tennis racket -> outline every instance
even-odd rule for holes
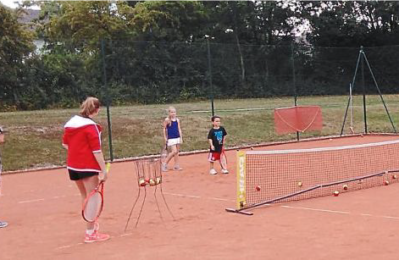
[[[162,148],[160,155],[161,164],[162,164],[161,166],[165,164],[166,164],[166,162],[168,155],[168,148],[166,143]]]
[[[227,169],[227,157],[224,149],[223,149],[220,156],[220,162],[221,166],[225,169]]]
[[[104,204],[104,181],[100,181],[97,187],[91,192],[90,193],[85,200],[82,207],[82,215],[83,219],[87,222],[92,223],[96,222],[102,212]],[[110,167],[110,163],[108,163],[107,166],[107,174],[109,171]]]

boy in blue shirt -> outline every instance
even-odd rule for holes
[[[221,126],[221,118],[218,116],[214,116],[211,118],[213,127],[208,134],[208,141],[210,145],[209,161],[210,163],[210,174],[216,176],[217,172],[214,167],[214,162],[219,161],[222,169],[222,174],[228,174],[226,156],[224,152],[224,146],[226,139],[227,131]]]

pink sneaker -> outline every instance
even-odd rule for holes
[[[99,242],[108,240],[110,237],[110,235],[106,234],[102,234],[95,230],[90,236],[90,234],[86,234],[84,240],[85,243],[91,243],[99,241]]]

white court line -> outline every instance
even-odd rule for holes
[[[203,197],[196,195],[192,195],[182,194],[172,193],[164,192],[165,195],[167,195],[181,197],[191,198],[200,199],[206,199],[211,200],[224,201],[233,202],[236,200],[228,199],[213,197]]]
[[[78,246],[84,245],[87,243],[79,242],[81,243],[72,244],[58,247],[53,250],[58,250],[67,249]],[[123,237],[131,236],[134,234],[132,233],[125,233],[115,236],[111,236],[110,239],[122,238]]]
[[[280,206],[281,208],[292,209],[300,210],[315,211],[320,212],[337,214],[352,215],[358,215],[366,217],[377,218],[390,219],[395,220],[399,220],[399,217],[393,216],[380,215],[376,215],[365,213],[355,213],[344,211],[340,211],[324,209],[312,208],[305,207],[289,206]]]
[[[330,213],[342,214],[351,215],[351,213],[349,212],[343,211],[339,211],[324,209],[311,208],[305,207],[289,206],[280,206],[281,208],[294,209],[306,210],[313,211],[323,212]]]
[[[52,200],[61,199],[63,198],[80,196],[80,194],[76,194],[72,195],[69,196],[67,195],[58,196],[54,196],[50,198],[43,198],[31,200],[22,201],[18,201],[18,204],[20,204],[33,203],[38,202]]]
[[[18,202],[19,204],[30,203],[42,201],[46,201],[45,200],[44,198],[40,198],[42,199],[28,200],[24,201],[20,201]]]

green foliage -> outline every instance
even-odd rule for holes
[[[21,8],[14,12],[0,6],[0,110],[25,109],[43,109],[49,107],[71,107],[89,95],[95,95],[102,99],[109,98],[116,104],[143,103],[163,103],[210,98],[210,76],[212,76],[214,96],[238,98],[279,96],[308,95],[345,94],[352,78],[360,45],[369,46],[398,45],[399,3],[387,1],[277,1],[142,1],[137,2],[77,1],[42,1],[40,17],[35,20],[36,36],[44,40],[44,48],[33,52],[33,34],[17,23],[17,16],[26,11]],[[399,83],[396,79],[399,54],[397,46],[382,49],[366,48],[377,77],[383,80],[382,89],[388,94],[398,90]],[[208,42],[210,47],[212,75],[209,74],[208,55]],[[373,83],[367,74],[364,82],[370,87]],[[303,38],[294,38],[294,34],[302,32]],[[33,2],[25,1],[23,6],[30,6]],[[108,90],[103,84],[106,75]]]
[[[21,105],[21,98],[26,88],[26,82],[23,80],[26,69],[24,65],[24,61],[33,50],[32,34],[22,28],[22,26],[18,23],[16,14],[2,5],[0,3],[0,101],[1,107],[16,106]]]

